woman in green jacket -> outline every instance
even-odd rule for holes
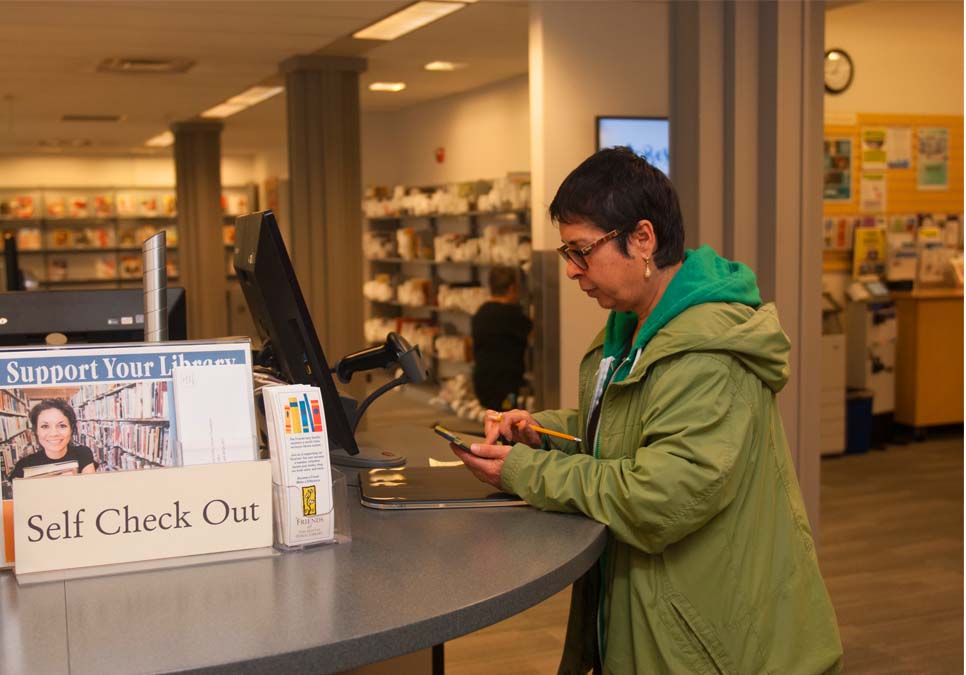
[[[788,379],[789,342],[781,328],[773,304],[762,304],[753,272],[745,265],[723,259],[707,247],[685,252],[682,220],[674,187],[662,173],[625,148],[612,148],[593,154],[565,179],[549,209],[559,227],[568,277],[611,313],[580,364],[579,409],[546,411],[534,415],[515,409],[487,422],[485,442],[472,445],[473,454],[453,449],[479,479],[519,495],[540,509],[582,513],[608,526],[608,545],[595,567],[575,584],[560,673],[656,673],[811,674],[840,671],[842,650],[833,609],[822,578],[775,397]],[[544,437],[528,428],[532,423],[583,438],[581,444]],[[500,436],[511,440],[513,445],[495,445]]]

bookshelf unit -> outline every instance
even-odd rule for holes
[[[78,439],[80,444],[90,447],[98,464],[98,471],[125,470],[173,465],[169,441],[170,433],[168,392],[169,382],[132,382],[120,384],[107,384],[87,389],[70,400],[78,416]]]
[[[23,390],[17,389],[0,390],[0,491],[3,499],[11,498],[11,487],[8,480],[8,476],[19,459],[33,452],[33,438],[29,431],[29,410]]]
[[[0,234],[16,238],[20,267],[45,288],[113,288],[139,285],[143,281],[141,242],[162,230],[166,232],[168,272],[168,280],[177,281],[179,271],[177,217],[174,188],[69,188],[25,188],[0,190]],[[223,235],[226,251],[226,270],[230,277],[229,261],[234,242],[234,217],[255,208],[256,192],[254,185],[223,188],[222,205],[225,216]]]
[[[375,344],[376,335],[395,329],[414,344],[418,344],[430,368],[431,379],[438,381],[462,372],[468,373],[472,362],[471,329],[472,301],[466,308],[447,304],[450,300],[441,296],[441,287],[455,294],[476,288],[481,296],[486,296],[487,270],[496,265],[520,267],[521,301],[527,303],[526,271],[529,263],[529,253],[522,259],[516,257],[513,262],[480,261],[486,256],[479,252],[467,260],[438,259],[449,255],[438,249],[440,238],[448,235],[451,241],[471,244],[481,238],[487,228],[495,227],[500,234],[518,235],[520,243],[529,244],[529,207],[504,210],[389,216],[366,219],[365,236],[369,241],[382,241],[382,246],[366,246],[366,280],[387,279],[392,289],[392,299],[366,299],[367,340]],[[410,297],[400,299],[399,286],[412,281],[423,287],[424,302],[416,302]],[[439,354],[439,338],[456,338],[449,341],[448,358]],[[407,231],[401,239],[399,234],[403,229]]]

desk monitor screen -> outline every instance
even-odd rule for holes
[[[121,289],[25,291],[0,293],[0,346],[16,346],[62,344],[65,337],[68,344],[87,343],[140,342],[144,340],[144,291],[140,288]],[[186,340],[186,309],[184,288],[167,287],[168,340]]]
[[[669,140],[669,120],[666,118],[599,116],[596,120],[597,149],[619,146],[626,146],[668,176],[670,176]]]
[[[302,293],[272,210],[240,216],[236,220],[236,242],[234,266],[249,309],[262,339],[268,341],[282,377],[292,383],[318,386],[321,392],[330,443],[352,455],[357,455],[359,451]]]

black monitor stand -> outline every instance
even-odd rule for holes
[[[357,441],[358,454],[350,454],[345,448],[330,446],[330,459],[333,465],[349,468],[391,468],[405,466],[406,458],[394,452],[373,446],[359,445]],[[356,399],[340,393],[340,399],[349,421],[354,435],[365,408],[360,408]]]

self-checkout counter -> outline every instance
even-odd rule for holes
[[[579,515],[543,512],[530,507],[380,511],[360,506],[358,488],[349,488],[352,541],[269,557],[21,586],[10,572],[0,572],[0,674],[9,675],[40,673],[188,672],[241,673],[338,672],[433,647],[433,656],[442,655],[442,643],[512,616],[566,588],[598,559],[607,537],[604,525]],[[410,466],[427,466],[429,459],[453,460],[452,452],[427,428],[395,427],[366,433],[362,439],[406,456]]]

